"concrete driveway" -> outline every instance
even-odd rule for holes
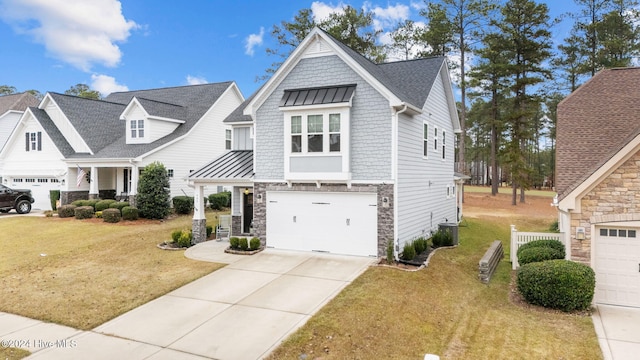
[[[592,317],[595,329],[603,354],[605,360],[634,360],[640,358],[640,308],[636,308],[598,304]]]
[[[185,255],[196,259],[228,263],[228,266],[122,315],[88,332],[72,335],[73,347],[55,347],[35,352],[30,358],[37,359],[101,359],[125,358],[130,359],[255,359],[263,358],[375,261],[370,258],[275,250],[269,249],[252,256],[224,254],[223,249],[229,244],[210,241],[190,248]]]

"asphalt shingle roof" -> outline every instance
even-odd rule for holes
[[[2,115],[8,111],[12,110],[17,111],[25,111],[29,107],[38,105],[39,101],[36,97],[29,93],[24,93],[12,94],[8,95],[0,96],[0,115]]]

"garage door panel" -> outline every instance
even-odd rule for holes
[[[281,192],[267,192],[267,245],[276,248],[291,249],[307,251],[323,251],[344,254],[375,256],[377,251],[377,219],[376,194],[346,193]]]
[[[640,229],[609,227],[596,229],[595,260],[594,269],[596,273],[596,290],[594,300],[599,303],[640,307],[640,240],[637,236]]]

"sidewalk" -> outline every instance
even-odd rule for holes
[[[111,359],[115,358],[138,359],[256,359],[263,358],[371,265],[376,260],[371,258],[288,251],[268,249],[254,256],[232,255],[223,252],[229,243],[210,241],[194,246],[186,251],[185,256],[193,259],[225,263],[229,265],[118,317],[90,331],[82,331],[58,325],[50,324],[10,314],[0,313],[0,339],[6,344],[29,349],[33,354],[28,359]]]

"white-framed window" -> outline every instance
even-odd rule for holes
[[[13,179],[13,182],[16,183],[22,183],[23,181],[23,179],[21,178],[17,178]]]
[[[442,146],[442,159],[445,160],[446,156],[446,143],[445,145],[446,134],[444,130],[442,132],[442,140],[441,138]]]
[[[49,181],[49,179],[45,178],[38,178],[37,181],[39,183],[48,183]]]
[[[423,123],[423,157],[428,157],[428,144],[429,128],[428,123],[424,122]]]
[[[30,183],[34,183],[36,182],[35,178],[27,178],[26,177],[25,182]]]
[[[291,142],[291,153],[302,153],[302,116],[298,115],[294,115],[296,116],[291,116],[290,120]]]
[[[438,151],[438,128],[436,127],[434,127],[434,150]]]
[[[339,112],[322,112],[300,115],[293,115],[289,116],[290,150],[291,153],[311,154],[324,153],[340,153],[342,150],[342,144],[343,138],[342,134],[343,124],[343,114]]]
[[[173,178],[174,176],[174,169],[169,169],[167,170],[168,176],[169,178]]]
[[[59,183],[60,181],[59,179],[55,178],[51,178],[50,181],[52,183]]]
[[[232,146],[232,130],[228,129],[226,129],[225,132],[225,149],[227,150],[231,150]]]
[[[40,132],[29,132],[25,133],[25,139],[26,143],[25,145],[25,149],[27,152],[32,151],[41,151],[42,149],[42,133]]]
[[[144,120],[130,120],[131,134],[131,138],[144,138]]]

